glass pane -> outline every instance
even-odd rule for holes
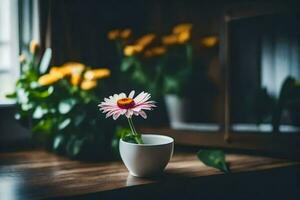
[[[3,42],[8,41],[10,38],[11,23],[10,22],[10,0],[1,0],[0,7],[0,43]]]
[[[8,94],[13,92],[14,90],[14,80],[15,80],[13,76],[9,73],[0,73],[0,103],[4,101],[4,100],[7,101],[6,97],[4,97]]]
[[[231,62],[230,67],[230,75],[231,101],[230,105],[231,111],[231,119],[233,131],[244,132],[266,132],[279,131],[287,133],[295,132],[299,132],[300,120],[299,114],[300,112],[300,53],[300,27],[295,25],[300,21],[300,15],[271,15],[235,20],[229,23],[231,32],[230,39],[230,58]]]
[[[11,65],[11,49],[9,45],[0,45],[0,70],[6,70],[10,69]]]

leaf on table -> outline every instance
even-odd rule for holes
[[[223,151],[219,150],[199,150],[197,154],[198,159],[204,163],[205,165],[218,169],[223,172],[228,173],[230,172],[230,170],[226,162],[225,158],[225,154]]]

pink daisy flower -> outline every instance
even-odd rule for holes
[[[112,116],[115,121],[119,116],[124,115],[129,119],[132,118],[133,115],[138,116],[142,116],[146,120],[147,116],[144,110],[151,110],[155,107],[155,102],[153,101],[148,101],[151,97],[150,93],[142,92],[139,94],[134,98],[135,91],[133,89],[127,97],[125,93],[115,94],[114,95],[104,99],[104,102],[102,102],[98,105],[103,113],[106,113],[106,118]]]

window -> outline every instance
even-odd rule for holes
[[[0,7],[0,104],[9,102],[5,97],[6,94],[12,92],[14,88],[15,81],[19,73],[18,48],[18,0],[1,0]]]
[[[232,20],[228,23],[231,33],[229,40],[231,45],[229,50],[230,56],[230,77],[231,115],[232,131],[237,132],[272,133],[276,117],[276,113],[280,112],[280,119],[276,125],[281,133],[299,133],[299,102],[297,94],[299,89],[297,85],[300,77],[300,69],[299,65],[300,59],[299,43],[300,35],[300,29],[296,25],[300,18],[300,14],[285,13],[280,14],[272,14]]]

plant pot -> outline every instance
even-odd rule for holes
[[[125,165],[129,171],[131,175],[139,177],[147,177],[155,175],[162,173],[171,158],[173,153],[174,143],[173,138],[167,136],[159,135],[152,135],[148,134],[146,135],[142,135],[142,138],[145,144],[140,144],[130,143],[125,141],[121,139],[119,143],[119,148],[121,157]]]
[[[165,99],[167,111],[170,123],[171,128],[175,129],[180,127],[185,121],[186,123],[186,114],[185,116],[186,110],[186,100],[183,98],[176,96],[178,95],[173,95],[169,94],[171,95],[165,95]]]

